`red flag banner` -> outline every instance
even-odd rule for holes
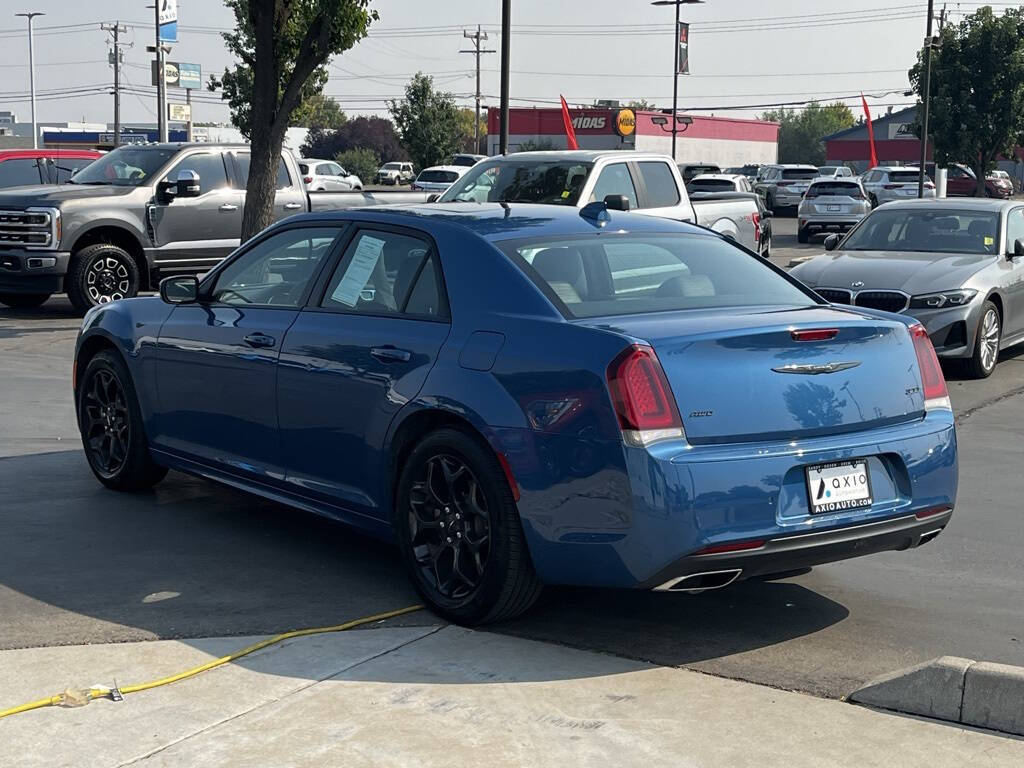
[[[678,73],[686,75],[690,73],[689,67],[688,48],[689,24],[684,22],[680,22],[677,30],[678,36],[678,56],[677,69]]]
[[[568,106],[564,98],[560,96],[562,108],[563,120],[567,137],[568,149],[573,150],[577,150],[578,146],[573,125]]]
[[[871,115],[864,95],[862,93],[862,103],[867,126],[870,148],[870,163],[869,167],[874,167],[878,165],[878,161],[877,156]]]

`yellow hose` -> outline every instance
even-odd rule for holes
[[[241,658],[269,646],[294,638],[317,634],[344,631],[367,624],[392,618],[423,609],[423,605],[415,605],[404,608],[361,618],[337,625],[290,631],[273,636],[230,654],[174,675],[143,683],[120,687],[119,692],[125,695],[147,690],[180,681]],[[68,693],[63,693],[0,711],[0,719],[20,713],[68,702],[69,697]],[[91,688],[79,693],[83,695],[77,705],[86,704],[93,699],[110,697],[113,690],[104,688]]]

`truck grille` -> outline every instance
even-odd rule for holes
[[[815,291],[826,300],[831,303],[848,305],[852,303],[850,291],[837,289],[820,288]]]
[[[905,294],[893,291],[864,291],[858,293],[855,298],[856,306],[869,308],[896,313],[901,312],[907,308],[909,300]]]
[[[55,209],[30,209],[22,211],[10,211],[0,210],[0,245],[13,246],[34,249],[56,249],[60,235],[60,213]]]

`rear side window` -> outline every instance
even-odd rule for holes
[[[818,176],[818,168],[811,168],[809,169],[783,169],[781,177],[785,180],[807,180],[812,179]]]
[[[56,183],[61,184],[67,183],[71,178],[75,174],[93,162],[94,159],[86,158],[66,158],[58,157],[51,160],[51,166],[56,178]]]
[[[445,183],[450,183],[454,181],[459,177],[457,173],[452,171],[433,171],[425,170],[419,174],[417,180],[422,182]]]
[[[37,185],[41,183],[43,178],[40,167],[46,160],[34,158],[16,158],[0,162],[0,188],[28,185]]]
[[[235,158],[238,168],[241,188],[246,188],[249,174],[251,157],[248,152],[236,153]],[[282,157],[279,162],[276,184],[277,189],[285,189],[291,187],[292,184],[285,161]]]
[[[735,184],[731,180],[723,179],[705,179],[691,181],[689,188],[690,192],[712,192],[731,191],[735,190]]]
[[[629,200],[630,208],[634,209],[638,207],[636,190],[626,163],[612,163],[601,170],[590,198],[590,202],[603,201],[607,195],[623,195]]]
[[[498,244],[568,316],[581,318],[704,308],[766,305],[803,306],[816,303],[809,295],[739,248],[717,237],[693,234],[651,235],[618,235],[613,233],[608,236],[511,241]]]
[[[669,207],[674,206],[679,203],[680,197],[676,181],[668,164],[663,162],[641,162],[637,164],[647,193],[647,206],[652,208]]]

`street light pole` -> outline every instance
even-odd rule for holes
[[[502,25],[500,103],[501,121],[499,139],[499,154],[507,154],[509,135],[509,87],[510,65],[511,13],[511,0],[502,0]]]
[[[34,77],[34,51],[33,28],[33,21],[35,17],[45,15],[43,12],[27,12],[15,14],[16,16],[27,18],[28,24],[29,62],[30,86],[31,110],[31,116],[33,140],[33,149],[38,149],[38,133],[36,113],[36,95]]]
[[[679,28],[680,22],[680,6],[684,4],[694,4],[703,3],[704,0],[656,0],[651,4],[656,6],[675,5],[675,20],[673,33],[674,53],[673,95],[672,118],[672,134],[671,152],[673,160],[676,160],[676,149],[678,129],[677,123],[678,101],[678,84],[680,64],[679,58],[680,54]]]
[[[933,19],[933,0],[928,0],[928,6],[927,29],[925,43],[926,47],[925,54],[925,73],[921,148],[918,191],[918,198],[924,198],[925,171],[927,159],[930,103],[930,84],[931,74]]]

